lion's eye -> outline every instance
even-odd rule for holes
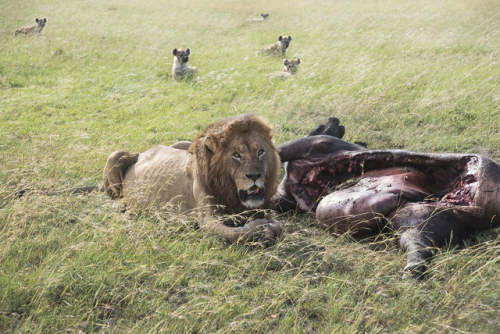
[[[233,154],[233,158],[237,159],[237,160],[241,159],[241,155],[240,154],[236,152],[236,153]]]
[[[265,153],[265,151],[261,149],[258,151],[258,157],[261,158]]]

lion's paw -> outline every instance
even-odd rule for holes
[[[269,246],[282,234],[283,230],[281,223],[273,219],[258,219],[248,222],[244,227],[249,230],[245,235],[245,239],[255,241],[264,246]]]

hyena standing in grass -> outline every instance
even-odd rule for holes
[[[47,18],[42,19],[36,18],[35,23],[34,25],[21,27],[15,31],[15,36],[16,36],[21,33],[25,35],[29,34],[40,33],[43,29],[45,26],[47,22]]]
[[[188,62],[190,53],[190,49],[188,47],[186,50],[180,49],[173,49],[172,54],[174,55],[174,59],[172,69],[172,76],[174,80],[178,80],[184,78],[192,78],[196,75],[198,71],[196,67],[192,67],[188,66]]]
[[[301,62],[300,58],[296,59],[298,60],[289,59],[291,60],[286,59],[283,61],[284,67],[283,71],[279,71],[268,74],[266,75],[270,78],[278,78],[278,77],[282,78],[286,78],[290,77],[296,73],[298,69]]]
[[[289,47],[292,37],[290,36],[279,36],[278,38],[278,42],[275,43],[269,46],[262,48],[261,49],[257,51],[257,54],[267,55],[284,56],[288,47]]]
[[[261,17],[259,18],[253,18],[245,20],[245,23],[255,23],[264,21],[268,19],[269,15],[269,13],[263,14],[265,13],[260,14]]]

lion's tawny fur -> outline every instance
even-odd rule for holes
[[[35,23],[34,25],[28,26],[24,26],[16,30],[14,35],[16,36],[19,34],[25,34],[25,35],[29,34],[40,33],[44,28],[47,22],[47,18],[42,19],[36,18]]]
[[[103,177],[104,181],[104,188],[107,194],[113,199],[121,198],[123,194],[122,193],[124,172],[132,165],[137,162],[139,154],[131,154],[125,151],[115,151],[108,157],[104,171]]]
[[[186,151],[188,142],[175,143],[170,147],[159,145],[139,154],[131,154],[124,151],[116,151],[109,156],[104,171],[104,183],[108,194],[113,198],[123,197],[126,206],[135,210],[161,209],[166,206],[176,208],[180,212],[191,212],[200,216],[200,227],[209,229],[234,242],[244,236],[261,237],[274,239],[281,231],[279,223],[268,217],[251,220],[244,227],[231,228],[221,222],[214,224],[213,213],[240,214],[250,209],[266,209],[272,207],[271,199],[277,190],[280,162],[277,149],[273,143],[270,123],[262,117],[252,114],[245,114],[210,125],[192,142]]]
[[[192,161],[193,165],[193,170],[195,169],[202,185],[211,191],[216,203],[224,205],[232,213],[239,213],[245,210],[245,208],[234,194],[236,191],[235,185],[229,176],[231,172],[227,163],[223,156],[231,145],[229,144],[236,139],[243,139],[246,145],[251,145],[250,141],[261,142],[260,144],[267,147],[266,154],[268,163],[266,172],[264,204],[263,208],[271,208],[271,198],[276,191],[280,164],[278,152],[272,143],[272,136],[271,134],[272,126],[268,121],[261,117],[252,114],[249,114],[228,119],[223,122],[216,123],[206,128],[194,141],[189,150],[197,159]],[[205,148],[205,143],[208,138],[215,143],[217,148],[214,153]]]

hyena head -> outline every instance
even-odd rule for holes
[[[47,19],[46,18],[42,19],[36,18],[35,22],[36,22],[37,25],[36,30],[40,32],[43,29],[47,22]]]
[[[290,36],[279,36],[278,40],[281,44],[282,45],[282,49],[287,49],[292,39],[292,37]]]
[[[297,71],[301,62],[300,58],[296,59],[298,60],[289,59],[291,60],[285,59],[283,62],[285,67],[285,71],[291,73],[291,74],[295,74]]]
[[[262,13],[261,12],[261,17],[264,21],[265,20],[269,17],[269,13],[264,13],[266,14]]]
[[[181,49],[178,49],[174,48],[172,53],[177,59],[180,63],[187,63],[189,59],[190,51],[189,47],[185,50]]]

